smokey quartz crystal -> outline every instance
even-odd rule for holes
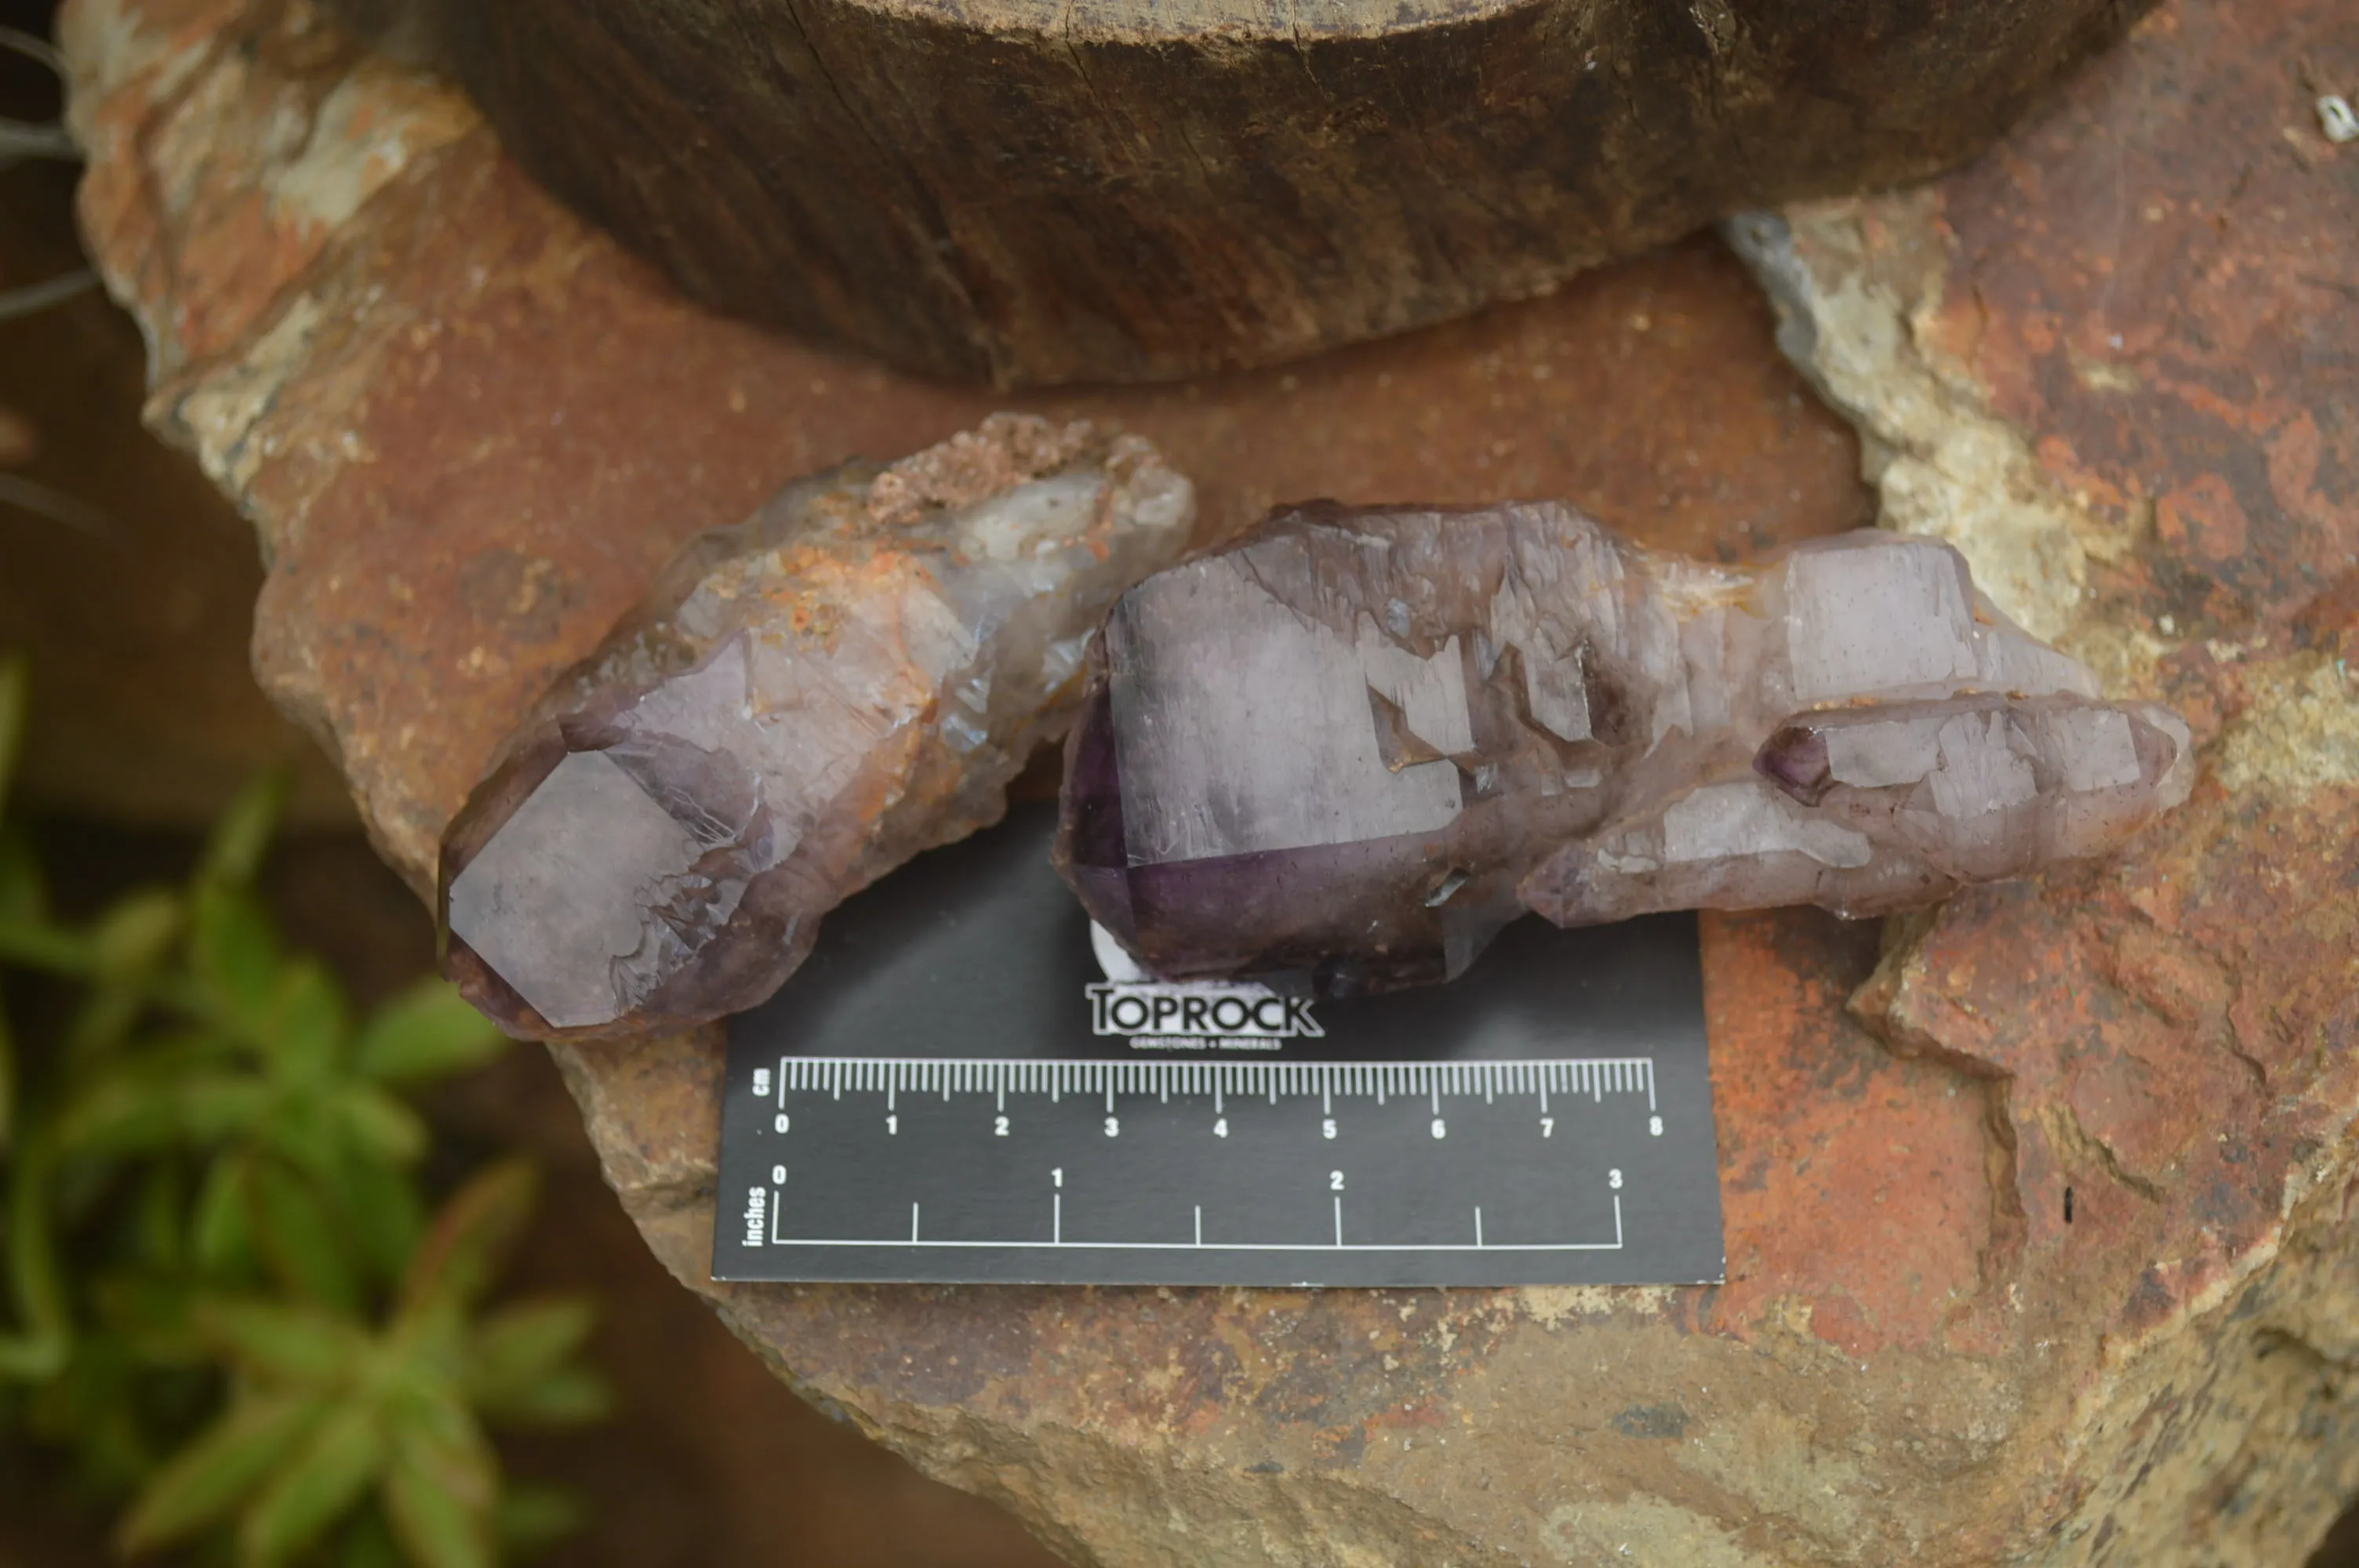
[[[1723,567],[1647,552],[1563,504],[1347,509],[1323,503],[1280,513],[1239,544],[1163,570],[1122,596],[1093,650],[1086,705],[1069,741],[1057,861],[1094,919],[1147,968],[1169,979],[1287,973],[1334,995],[1457,976],[1505,924],[1528,909],[1568,926],[1680,907],[1741,908],[1807,903],[1861,916],[1935,901],[1965,882],[2012,877],[2116,849],[2190,790],[2189,730],[2166,708],[2104,702],[2087,668],[2020,631],[1973,589],[1964,559],[1946,544],[1871,529],[1809,543],[1753,567]]]
[[[882,471],[858,464],[792,484],[745,522],[696,538],[592,655],[560,679],[453,823],[442,845],[440,881],[447,971],[479,1007],[518,1036],[640,1034],[692,1025],[763,1001],[804,958],[825,911],[909,857],[997,819],[1006,786],[1036,747],[1061,733],[1083,688],[1084,649],[1117,593],[1180,554],[1193,521],[1192,490],[1142,441],[1003,415]]]

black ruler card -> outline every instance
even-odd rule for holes
[[[1169,986],[1143,979],[1093,927],[1048,863],[1053,813],[1037,806],[961,844],[925,855],[830,914],[814,955],[772,1001],[732,1022],[727,1068],[713,1270],[718,1280],[1365,1286],[1715,1282],[1724,1277],[1722,1227],[1695,920],[1673,914],[1571,933],[1520,921],[1453,984],[1350,1000],[1305,1002],[1246,985]]]

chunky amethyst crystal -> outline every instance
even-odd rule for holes
[[[699,1023],[764,1000],[800,962],[826,910],[911,856],[995,820],[1025,759],[1070,722],[1090,635],[1116,594],[1183,548],[1194,511],[1190,488],[1142,441],[1005,416],[881,471],[857,464],[789,486],[746,523],[694,540],[593,655],[560,679],[448,831],[440,868],[447,970],[478,1006],[516,1035],[636,1034]]]
[[[1965,881],[2016,876],[2115,848],[2189,790],[2188,730],[2167,709],[2102,702],[2087,669],[2020,631],[1974,591],[1962,557],[1944,544],[1871,530],[1810,543],[1755,568],[1723,568],[1646,552],[1562,504],[1353,509],[1321,503],[1278,514],[1240,544],[1165,570],[1122,596],[1092,653],[1090,692],[1069,745],[1058,863],[1095,919],[1152,969],[1169,979],[1301,970],[1328,993],[1386,988],[1454,977],[1506,922],[1528,908],[1570,926],[1669,908],[1815,903],[1854,915],[1935,901]]]

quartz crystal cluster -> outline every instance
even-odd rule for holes
[[[745,522],[693,540],[593,655],[560,679],[454,822],[442,845],[440,899],[448,972],[478,1006],[516,1035],[635,1034],[686,1026],[760,1002],[800,963],[827,909],[913,855],[995,820],[1027,756],[1070,723],[1092,634],[1120,591],[1178,556],[1191,530],[1193,492],[1143,441],[1003,415],[882,471],[859,464],[792,484]]]
[[[2192,767],[2186,725],[2163,708],[2104,702],[2087,668],[2023,633],[1975,591],[1960,554],[1941,543],[1872,530],[1808,543],[1756,567],[1721,567],[1646,552],[1563,504],[1352,509],[1323,503],[1278,514],[1241,543],[1162,571],[1121,597],[1091,654],[1091,689],[1069,745],[1057,860],[1096,922],[1165,979],[1295,972],[1332,994],[1455,977],[1506,922],[1528,909],[1568,926],[1688,906],[1734,908],[1810,903],[1858,916],[1934,901],[1967,881],[2011,877],[2113,849],[2189,792]]]

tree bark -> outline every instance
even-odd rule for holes
[[[1984,145],[2059,75],[2119,34],[2146,0],[332,0],[348,24],[419,53],[469,87],[517,158],[570,203],[663,267],[690,296],[727,311],[864,349],[926,373],[1012,384],[1169,378],[1299,355],[1546,291],[1569,276],[1748,206],[1908,178],[1953,164]]]

